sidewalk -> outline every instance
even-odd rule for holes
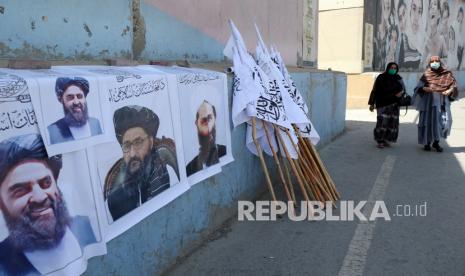
[[[378,149],[371,136],[377,114],[364,110],[348,110],[346,118],[346,133],[322,149],[320,154],[344,200],[384,200],[391,216],[391,221],[378,220],[374,222],[346,221],[292,222],[286,216],[274,222],[238,222],[236,218],[220,232],[219,237],[200,248],[169,271],[167,275],[463,275],[465,271],[465,203],[465,98],[453,104],[453,132],[444,145],[444,153],[426,152],[417,143],[416,121],[418,113],[410,108],[406,117],[402,117],[405,111],[401,109],[401,125],[398,143],[389,148]],[[417,216],[393,216],[398,205],[413,207],[427,202],[427,215],[423,217]]]

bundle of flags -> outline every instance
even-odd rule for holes
[[[305,200],[330,201],[334,202],[340,197],[332,181],[314,147],[319,142],[320,138],[307,115],[308,107],[287,70],[280,54],[274,46],[269,51],[262,38],[257,25],[255,25],[258,41],[254,56],[248,53],[244,40],[233,22],[229,20],[231,35],[223,53],[233,61],[233,93],[232,120],[235,127],[247,123],[246,146],[251,152],[259,157],[271,195],[273,200],[277,200],[273,185],[263,155],[263,151],[274,158],[284,190],[289,201],[296,201],[294,187],[291,182],[290,170],[295,177]]]

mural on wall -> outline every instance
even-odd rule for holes
[[[464,46],[465,42],[464,15],[465,3],[460,0],[371,0],[365,1],[366,7],[365,13],[366,23],[374,24],[375,34],[373,38],[373,70],[384,70],[387,63],[395,60],[403,70],[414,71],[423,71],[431,55],[439,55],[447,67],[453,70],[461,70],[465,68]]]

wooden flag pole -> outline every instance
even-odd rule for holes
[[[257,141],[256,128],[256,118],[252,116],[252,137],[258,153],[261,165],[264,172],[269,191],[273,200],[273,201],[277,201],[274,190],[272,186],[272,185],[268,170],[264,159],[262,150],[258,140]]]
[[[320,167],[316,164],[314,159],[310,153],[307,147],[302,139],[300,139],[301,148],[303,149],[302,155],[306,157],[305,158],[307,161],[307,165],[312,167],[313,171],[318,177],[321,181],[320,184],[330,193],[331,197],[333,200],[337,200],[337,198],[324,176],[319,168]]]
[[[316,166],[318,172],[324,180],[323,182],[328,189],[336,200],[340,198],[340,196],[337,191],[335,187],[334,183],[328,173],[318,154],[311,143],[308,139],[304,139],[301,134],[299,129],[294,125],[294,129],[297,134],[299,139],[303,145],[303,147],[309,160]]]
[[[261,120],[266,136],[267,140],[273,155],[273,157],[278,168],[278,172],[284,188],[288,201],[292,201],[295,206],[295,202],[292,198],[289,191],[288,186],[288,185],[284,176],[281,165],[276,152],[272,143],[270,135],[265,122]]]
[[[317,164],[320,169],[327,180],[328,183],[331,188],[335,194],[338,199],[340,198],[340,195],[336,188],[334,183],[332,179],[326,169],[321,159],[315,149],[313,145],[307,140],[305,142],[310,150],[312,156],[314,157],[317,162]]]
[[[306,162],[304,158],[301,158],[301,160],[299,160],[304,166],[303,165],[303,169],[305,169],[309,172],[308,173],[314,181],[316,185],[316,187],[322,194],[323,199],[327,199],[329,200],[333,198],[327,194],[329,193],[326,192],[326,191],[319,182],[316,176],[311,174],[310,171],[311,171],[310,167]],[[299,150],[297,147],[297,146],[292,139],[290,132],[286,129],[285,131],[293,146],[296,152],[299,152]]]
[[[279,130],[276,125],[273,124],[274,129],[277,134],[277,136],[282,147],[285,153],[287,159],[291,166],[291,168],[293,172],[297,179],[299,185],[301,189],[303,195],[306,201],[310,201],[310,199],[307,194],[302,178],[301,178],[299,173],[296,168],[284,142],[279,132],[278,133]]]
[[[286,173],[287,181],[288,186],[289,184],[289,189],[291,193],[291,196],[293,200],[293,202],[296,202],[295,192],[294,191],[293,184],[291,178],[291,177],[288,166],[285,161],[283,157],[280,155],[278,155],[280,161],[283,166]],[[279,148],[279,142],[278,144],[278,150]],[[276,138],[277,140],[277,137]],[[279,150],[278,151],[279,153]]]
[[[292,181],[290,172],[289,171],[289,167],[285,161],[285,160],[282,155],[282,154],[283,151],[281,149],[279,141],[278,143],[278,138],[275,132],[274,133],[274,138],[276,142],[277,140],[277,153],[281,153],[281,154],[278,154],[278,159],[279,157],[280,162],[283,166],[286,173],[287,179],[287,183],[289,186],[289,190],[290,190],[293,201],[293,202],[297,202]]]

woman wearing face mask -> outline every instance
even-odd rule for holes
[[[395,143],[398,137],[399,123],[399,107],[398,102],[405,90],[405,86],[401,77],[398,73],[398,65],[392,61],[387,66],[385,71],[376,78],[373,88],[371,92],[368,104],[370,105],[370,111],[373,111],[376,106],[377,112],[377,122],[374,131],[374,138],[377,142],[379,148],[383,148],[389,146],[389,142]]]
[[[455,99],[458,95],[456,81],[451,71],[447,70],[441,63],[439,56],[431,56],[428,67],[420,79],[415,89],[415,93],[413,98],[414,104],[419,112],[418,133],[418,143],[424,146],[424,150],[429,151],[433,148],[438,152],[442,152],[443,148],[438,144],[441,138],[447,138],[450,132],[452,121],[450,106],[450,100]]]

